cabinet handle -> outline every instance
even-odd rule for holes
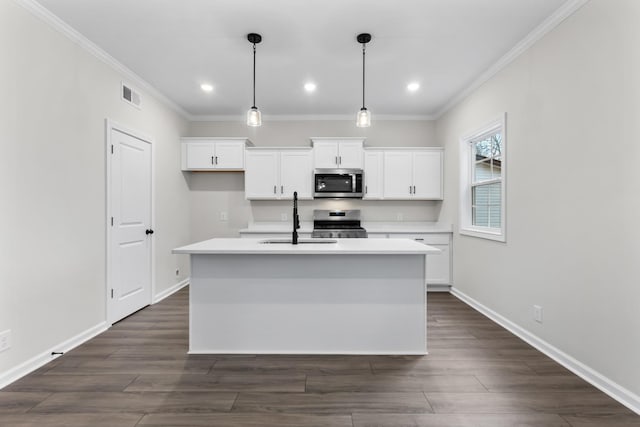
[[[341,157],[340,155],[338,158],[339,159],[339,163],[337,164],[341,165],[342,162]]]
[[[214,160],[214,156],[211,156],[211,164],[214,165],[215,164]]]
[[[283,190],[283,185],[281,185],[281,193],[282,195],[284,191]]]
[[[413,194],[416,194],[416,188],[417,187],[413,186]]]
[[[412,193],[412,186],[409,186],[409,191],[411,195]]]
[[[215,163],[217,166],[218,162],[218,156],[215,156]]]
[[[368,192],[368,186],[365,185],[365,194],[369,193]]]
[[[338,161],[338,156],[335,156],[335,164],[338,165],[339,164]]]
[[[274,187],[274,192],[273,190],[274,194],[277,194],[277,189],[275,188],[277,188],[275,184]]]
[[[424,238],[416,238],[413,240],[420,241],[424,241]]]

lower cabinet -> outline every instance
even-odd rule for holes
[[[421,243],[440,249],[441,253],[428,255],[426,276],[428,285],[451,285],[451,233],[433,233],[411,234],[399,233],[397,234],[389,234],[388,238],[408,238],[413,239]]]

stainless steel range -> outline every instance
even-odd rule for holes
[[[312,238],[367,238],[367,231],[361,226],[360,215],[360,210],[344,210],[340,211],[324,210],[314,210],[314,228],[312,234]]]

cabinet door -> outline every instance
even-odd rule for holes
[[[450,284],[450,248],[448,244],[428,244],[431,246],[441,250],[441,252],[437,254],[431,254],[427,255],[427,259],[426,278],[427,284]]]
[[[313,141],[314,168],[338,168],[338,143],[335,141]]]
[[[214,142],[191,142],[186,144],[186,170],[193,170],[214,169]]]
[[[364,199],[381,199],[383,195],[383,152],[379,151],[365,151],[364,158],[364,171],[365,189]]]
[[[245,145],[243,142],[233,141],[227,142],[219,141],[215,143],[216,169],[244,169],[244,149]]]
[[[279,173],[279,167],[278,163],[279,155],[278,151],[274,150],[248,150],[246,154],[245,177],[245,197],[250,200],[253,199],[277,199],[279,196],[278,177]]]
[[[386,151],[384,157],[383,195],[385,199],[395,199],[404,200],[412,198],[412,153],[403,151]]]
[[[313,162],[313,158],[311,150],[283,150],[280,154],[280,186],[278,189],[280,197],[284,199],[293,199],[293,191],[297,191],[299,199],[312,199]]]
[[[363,157],[364,153],[362,141],[340,141],[338,149],[338,168],[352,168],[363,169]]]
[[[426,271],[426,283],[431,284],[446,285],[450,284],[451,276],[451,263],[450,240],[450,233],[410,234],[401,234],[390,234],[388,238],[407,238],[415,240],[423,244],[439,249],[439,253],[427,254]]]
[[[438,151],[428,151],[422,152],[418,151],[413,153],[413,175],[412,179],[414,188],[413,198],[422,199],[434,199],[439,200],[443,198],[442,183],[442,152]]]

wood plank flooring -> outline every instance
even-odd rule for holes
[[[433,293],[428,296],[428,345],[430,354],[424,357],[247,355],[188,355],[188,289],[184,289],[159,304],[146,308],[115,325],[104,333],[0,391],[0,426],[126,427],[131,426],[332,426],[343,427],[404,426],[479,427],[543,426],[640,426],[639,417],[449,294]]]

